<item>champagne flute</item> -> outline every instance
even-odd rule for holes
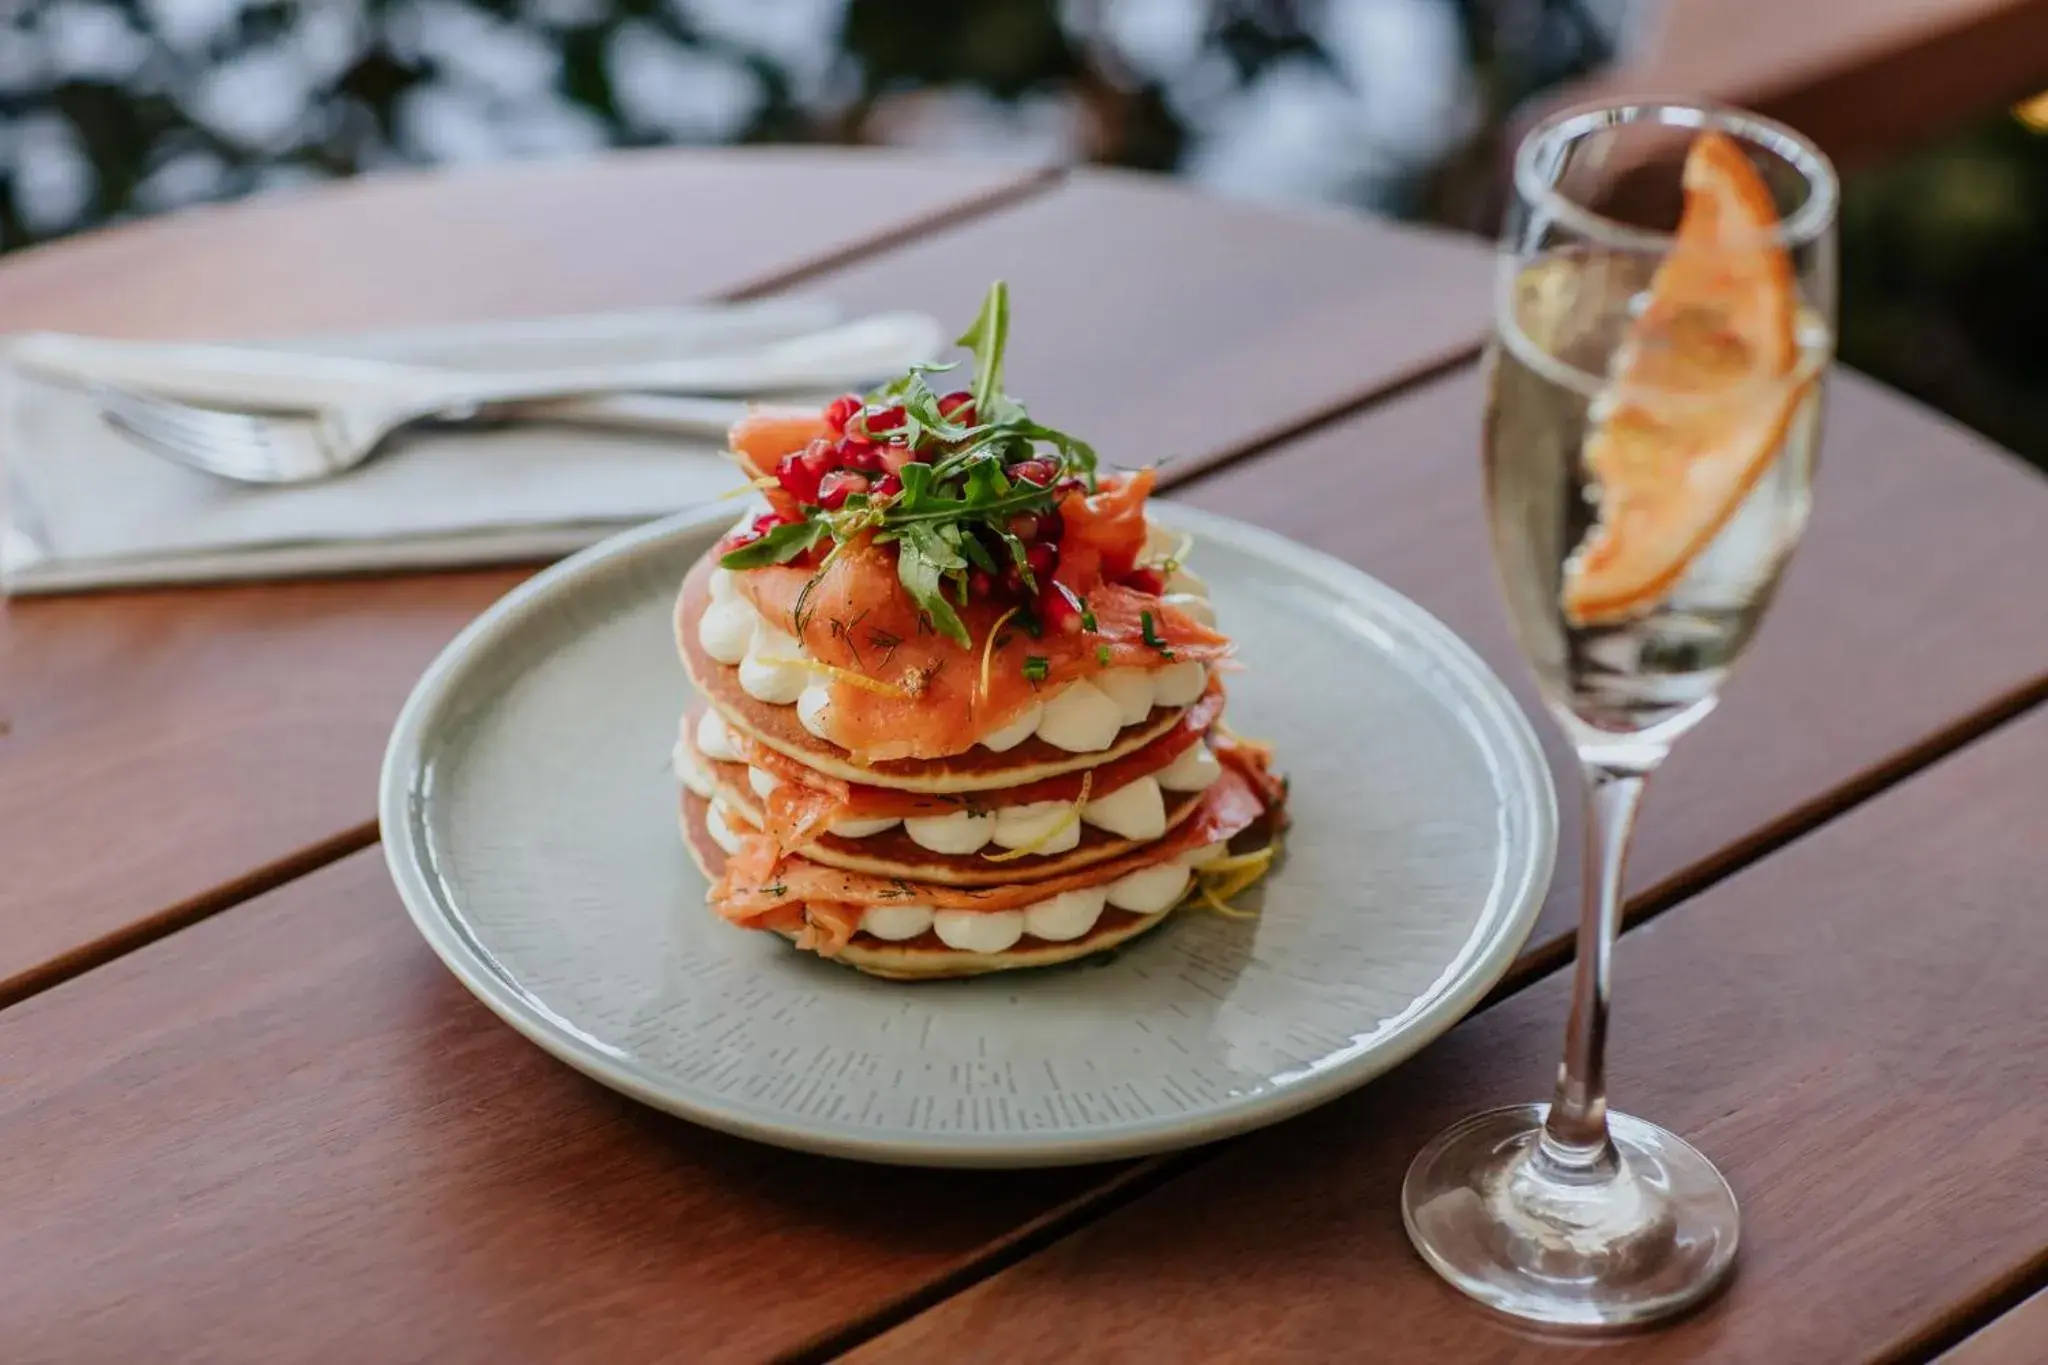
[[[1564,1051],[1553,1100],[1478,1113],[1441,1133],[1416,1157],[1403,1184],[1403,1221],[1421,1256],[1459,1290],[1512,1317],[1579,1329],[1621,1328],[1678,1312],[1710,1293],[1733,1263],[1740,1226],[1735,1196],[1708,1158],[1673,1133],[1607,1108],[1604,1068],[1611,967],[1630,832],[1646,782],[1674,741],[1711,712],[1726,673],[1751,636],[1806,521],[1819,427],[1821,381],[1833,348],[1835,175],[1823,154],[1788,128],[1744,112],[1679,103],[1643,103],[1565,111],[1535,128],[1518,150],[1499,260],[1496,325],[1487,360],[1486,483],[1491,536],[1511,619],[1545,701],[1574,746],[1584,772],[1587,804],[1583,907]]]

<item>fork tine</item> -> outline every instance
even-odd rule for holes
[[[275,482],[287,474],[280,466],[277,430],[271,421],[254,415],[213,410],[133,391],[103,387],[94,394],[103,420],[143,444],[179,462],[225,477],[245,482]]]

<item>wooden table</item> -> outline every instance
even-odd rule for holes
[[[1526,951],[1488,1007],[1390,1077],[1314,1115],[1217,1148],[1122,1166],[1020,1174],[875,1170],[748,1145],[645,1111],[552,1062],[474,1004],[412,933],[374,849],[373,778],[386,728],[420,667],[523,569],[15,602],[0,612],[0,1151],[0,1357],[27,1361],[632,1361],[645,1359],[1550,1361],[1585,1353],[1505,1328],[1439,1285],[1407,1249],[1393,1201],[1406,1158],[1445,1120],[1482,1105],[1541,1096],[1557,1050],[1577,856],[1569,833],[1554,894]],[[2048,1131],[2048,838],[2048,486],[1984,441],[1848,374],[1834,388],[1817,517],[1776,610],[1716,719],[1677,755],[1652,797],[1638,846],[1613,1062],[1616,1101],[1687,1132],[1723,1165],[1745,1204],[1745,1251],[1732,1291],[1680,1325],[1603,1350],[1602,1359],[1811,1361],[2046,1358]],[[1172,458],[1178,496],[1273,526],[1360,564],[1448,620],[1529,699],[1494,593],[1480,519],[1473,353],[1486,325],[1491,259],[1482,245],[1350,216],[1211,203],[1150,180],[852,154],[651,154],[569,168],[379,182],[183,216],[36,250],[0,265],[0,319],[154,337],[246,334],[801,291],[964,317],[992,274],[1009,278],[1021,316],[1010,376],[1038,412],[1126,459]]]

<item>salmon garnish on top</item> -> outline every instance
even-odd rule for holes
[[[1117,668],[1151,669],[1221,660],[1231,651],[1228,639],[1166,599],[1167,572],[1144,563],[1151,470],[1098,478],[1096,454],[1086,443],[1034,421],[1001,386],[1008,308],[1006,288],[998,281],[961,344],[976,356],[973,387],[939,394],[927,377],[951,367],[921,366],[864,398],[845,395],[817,414],[759,411],[734,428],[731,446],[766,491],[771,510],[720,542],[720,563],[769,625],[799,642],[809,665],[830,679],[829,738],[862,762],[958,755],[1068,684]]]

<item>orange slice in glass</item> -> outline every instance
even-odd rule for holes
[[[1693,142],[1683,170],[1684,208],[1671,249],[1652,278],[1646,306],[1630,326],[1609,386],[1597,402],[1581,458],[1599,489],[1598,520],[1563,572],[1562,602],[1567,618],[1578,625],[1626,619],[1659,601],[1734,513],[1774,457],[1805,387],[1789,381],[1797,356],[1794,327],[1798,303],[1790,261],[1775,235],[1779,220],[1771,195],[1746,155],[1726,135],[1708,129]]]

